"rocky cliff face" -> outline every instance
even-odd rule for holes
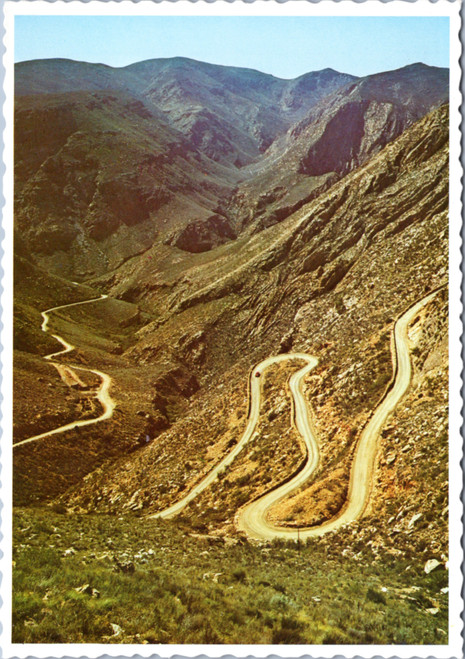
[[[241,184],[231,200],[232,211],[240,223],[255,225],[259,229],[279,221],[340,178],[365,162],[417,120],[433,109],[448,101],[448,71],[418,64],[400,70],[371,76],[349,83],[322,100],[300,121],[270,147],[258,169],[251,170],[252,180]],[[264,185],[270,190],[282,190],[284,193],[262,205]]]
[[[401,70],[367,77],[348,85],[334,95],[321,107],[316,108],[309,116],[291,130],[289,148],[291,152],[299,149],[296,143],[300,141],[304,142],[307,153],[301,154],[300,168],[302,172],[317,176],[331,172],[341,175],[361,164],[404,131],[407,126],[448,100],[448,71],[422,65],[413,65]]]
[[[143,62],[122,69],[62,60],[23,63],[16,67],[16,145],[15,172],[17,224],[32,257],[57,274],[83,280],[110,271],[156,244],[168,244],[187,252],[205,251],[238,236],[242,232],[255,232],[280,221],[331,186],[338,179],[360,165],[430,109],[447,100],[447,71],[418,65],[361,80],[327,69],[287,81],[254,71],[211,65],[181,58]]]

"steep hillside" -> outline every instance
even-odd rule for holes
[[[16,72],[16,148],[15,171],[17,228],[30,252],[46,270],[81,281],[112,270],[156,244],[156,252],[164,253],[164,243],[191,253],[204,252],[233,239],[242,231],[255,232],[280,221],[362,163],[430,109],[447,100],[448,71],[419,65],[361,79],[327,69],[286,81],[256,71],[211,65],[182,58],[142,62],[123,69],[63,60],[48,60],[18,64]]]
[[[328,70],[309,74],[289,82],[255,71],[210,65],[181,58],[143,62],[123,69],[66,60],[48,60],[19,63],[16,68],[15,151],[16,228],[31,255],[45,268],[80,281],[112,269],[156,243],[167,242],[189,252],[206,251],[237,236],[232,223],[225,213],[225,203],[244,174],[237,169],[256,159],[275,138],[286,131],[293,122],[305,116],[311,106],[354,77]]]
[[[316,176],[332,172],[342,175],[362,163],[404,131],[406,127],[433,109],[448,101],[449,70],[417,64],[394,71],[366,77],[347,86],[326,102],[324,107],[317,108],[291,131],[289,149],[293,158],[300,157],[300,168],[303,173]],[[306,142],[306,154],[299,154],[298,142]]]
[[[15,85],[16,95],[20,95],[78,91],[116,90],[125,92],[145,101],[157,115],[163,114],[172,126],[185,135],[193,146],[209,157],[226,165],[239,167],[256,159],[274,140],[294,123],[306,115],[309,109],[327,95],[356,78],[330,69],[306,74],[294,80],[284,80],[254,70],[208,64],[185,58],[176,58],[149,60],[118,69],[106,66],[66,60],[49,60],[25,62],[17,65]]]
[[[209,219],[235,179],[191,147],[181,135],[156,118],[142,102],[121,93],[74,93],[20,97],[16,103],[15,123],[16,229],[29,253],[34,255],[42,266],[60,275],[81,280],[116,267],[129,258],[142,253],[152,246],[159,234],[165,236],[187,224]],[[230,229],[213,226],[208,235],[209,247],[235,236]]]
[[[230,201],[230,212],[239,227],[250,224],[257,230],[281,220],[346,174],[365,162],[417,120],[433,109],[448,102],[449,76],[448,70],[416,64],[398,70],[366,77],[349,83],[317,104],[306,116],[271,146],[260,163],[249,168],[251,180],[241,184]]]
[[[121,69],[57,60],[21,64],[17,76],[15,168],[14,375],[13,482],[15,550],[13,627],[15,642],[246,643],[447,643],[448,565],[448,287],[449,125],[446,71],[418,65],[361,79],[325,70],[287,82],[253,71],[220,67],[177,58],[144,62]],[[403,376],[405,388],[374,434],[373,457],[360,478],[367,491],[356,517],[327,534],[305,538],[350,509],[354,469],[366,431]],[[262,513],[271,535],[254,535],[240,520],[248,505],[288,483],[288,494]],[[400,353],[396,328],[408,309]],[[273,527],[286,531],[291,542],[273,536]]]
[[[447,282],[447,147],[448,119],[447,108],[442,108],[416,124],[359,171],[345,178],[327,193],[284,222],[253,237],[234,252],[234,244],[217,249],[213,260],[181,273],[167,285],[168,260],[164,272],[151,270],[151,281],[158,281],[157,289],[143,286],[144,268],[132,273],[145,306],[158,293],[157,308],[166,310],[137,333],[134,345],[123,354],[143,371],[154,363],[177,359],[196,375],[201,388],[191,399],[184,418],[135,456],[88,478],[82,488],[65,495],[70,504],[115,512],[135,508],[154,510],[176,500],[181,490],[188,489],[224,455],[243,429],[246,406],[246,381],[250,366],[270,354],[291,349],[317,355],[320,363],[308,380],[308,394],[314,410],[323,459],[311,492],[321,492],[321,484],[330,478],[333,492],[315,507],[322,515],[333,514],[343,503],[351,457],[359,433],[392,376],[389,334],[396,316],[427,290]],[[282,391],[286,377],[278,372],[270,378],[279,387],[267,403],[269,411],[280,408],[280,422],[274,421],[261,431],[257,444],[242,452],[233,466],[227,489],[224,482],[204,493],[191,506],[192,511],[216,510],[210,522],[213,529],[219,522],[231,531],[237,505],[287,476],[299,463],[295,436],[287,433]],[[129,281],[130,271],[123,266],[118,278],[112,277],[111,293],[118,296]],[[153,382],[152,403],[143,410],[150,415],[164,402],[160,383]],[[436,306],[430,306],[423,322],[436,313]],[[155,478],[151,465],[157,465]]]

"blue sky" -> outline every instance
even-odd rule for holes
[[[360,76],[396,68],[419,61],[436,66],[449,67],[449,19],[445,17],[261,17],[105,16],[15,16],[15,61],[58,57],[109,64],[117,67],[152,58],[183,56],[212,63],[252,68],[284,78],[294,78],[306,72],[328,67]]]

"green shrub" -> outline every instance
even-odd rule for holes
[[[323,644],[328,645],[339,645],[348,643],[347,637],[340,631],[335,629],[326,633],[322,641]]]
[[[13,624],[16,624],[34,616],[40,612],[43,603],[39,595],[35,593],[25,592],[18,592],[14,594],[13,603]]]
[[[270,607],[280,610],[284,610],[288,608],[290,603],[290,599],[286,595],[282,594],[276,594],[271,597],[270,602]]]
[[[386,603],[386,599],[383,593],[372,588],[368,588],[366,596],[368,600],[375,603],[385,605]]]
[[[272,644],[301,644],[306,642],[301,633],[302,626],[304,625],[294,618],[283,616],[281,623],[281,627],[277,629],[273,629],[272,636]]]
[[[286,590],[286,586],[281,583],[275,583],[274,585],[273,583],[273,588],[278,592],[285,594]]]
[[[241,583],[245,583],[247,580],[247,576],[246,571],[242,568],[237,568],[239,569],[235,569],[232,573],[233,578],[237,581]]]

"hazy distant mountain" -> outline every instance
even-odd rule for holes
[[[103,65],[61,60],[44,60],[17,64],[15,85],[16,95],[55,93],[75,91],[121,90],[141,98],[166,115],[172,125],[189,137],[193,145],[213,159],[240,166],[258,157],[272,141],[305,115],[320,100],[348,82],[356,80],[354,76],[339,73],[330,69],[307,74],[294,80],[284,80],[254,70],[214,65],[183,58],[148,60],[119,69]]]
[[[355,78],[329,69],[307,74],[295,80],[284,80],[252,70],[212,65],[181,58],[165,60],[154,60],[131,66],[129,70],[147,81],[147,87],[141,92],[169,117],[171,124],[188,136],[197,147],[215,160],[229,160],[239,167],[258,157],[271,143],[291,125],[307,114],[308,110],[324,97]]]
[[[281,220],[366,160],[416,120],[448,99],[448,71],[419,64],[360,79],[328,69],[285,81],[253,70],[213,65],[182,58],[144,61],[121,69],[66,60],[49,60],[20,63],[16,69],[16,228],[22,234],[26,248],[54,272],[82,279],[111,270],[127,259],[146,250],[157,241],[191,252],[204,251],[234,238],[245,229],[256,231]]]

